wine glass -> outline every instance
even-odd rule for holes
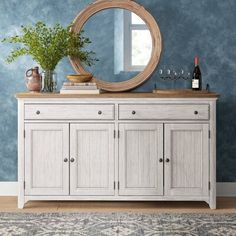
[[[178,80],[179,79],[179,75],[178,77],[179,73],[175,70],[173,70],[173,80]]]
[[[191,73],[189,72],[187,72],[186,80],[190,80],[191,78]]]
[[[184,78],[186,82],[185,83],[185,87],[189,89],[191,86],[191,73],[186,69],[185,73]]]
[[[185,80],[186,79],[185,74],[185,70],[182,68],[180,69],[179,78]]]
[[[159,71],[160,79],[165,79],[164,74],[164,69],[160,68]]]
[[[171,69],[169,68],[167,68],[166,73],[166,79],[171,79],[172,78],[171,75]]]

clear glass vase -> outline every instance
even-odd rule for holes
[[[48,71],[44,71],[41,73],[42,79],[42,92],[56,92],[57,88],[57,79],[55,71],[47,70]]]

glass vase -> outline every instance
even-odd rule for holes
[[[52,92],[56,92],[57,88],[57,79],[55,71],[48,70],[41,72],[42,80],[42,92],[50,92],[48,93]]]

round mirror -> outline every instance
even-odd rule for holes
[[[98,61],[90,67],[84,66],[77,58],[70,58],[71,63],[77,73],[85,73],[89,72],[93,74],[93,80],[97,83],[98,87],[107,91],[123,91],[132,89],[143,83],[151,75],[159,61],[161,50],[161,37],[159,27],[154,19],[143,7],[132,1],[116,0],[103,0],[92,3],[76,17],[72,29],[75,33],[84,30],[84,36],[89,38],[93,42],[84,49],[95,52],[95,56]]]

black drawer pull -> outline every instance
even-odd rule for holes
[[[194,111],[194,114],[197,115],[198,113],[198,111]]]
[[[40,113],[39,109],[38,111],[37,109],[36,114],[39,115]]]
[[[135,115],[136,113],[136,111],[132,111],[132,114]]]
[[[102,113],[102,111],[98,111],[98,114],[101,115]]]

